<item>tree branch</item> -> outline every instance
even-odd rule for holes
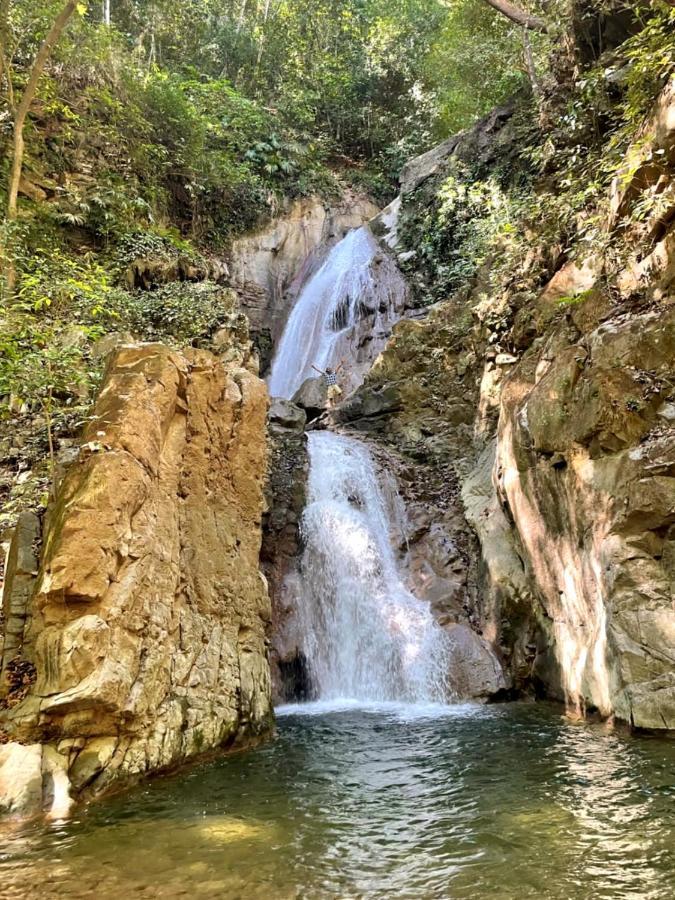
[[[77,8],[79,0],[68,0],[54,21],[36,56],[30,71],[27,83],[22,93],[14,114],[11,170],[8,187],[6,218],[9,224],[17,219],[18,196],[22,173],[24,153],[24,129],[29,110],[37,91],[39,82],[53,48],[59,39],[69,20]],[[10,233],[5,235],[0,252],[5,273],[5,284],[7,297],[12,297],[16,281],[16,269]],[[11,73],[7,72],[7,76],[11,77]]]
[[[548,33],[548,27],[545,21],[539,17],[531,14],[507,0],[485,0],[490,6],[516,24],[528,30],[537,31],[541,33]]]
[[[10,0],[0,0],[0,90],[2,90],[2,84],[5,77],[8,83],[8,98],[10,107],[13,107],[11,76],[9,47],[10,37],[9,16]]]
[[[10,221],[16,219],[18,193],[23,161],[24,142],[23,135],[26,118],[37,90],[38,84],[50,55],[62,32],[77,7],[77,0],[68,0],[55,20],[50,30],[39,49],[29,75],[28,81],[24,89],[17,107],[14,122],[14,137],[12,167],[9,186],[7,206],[7,217]]]

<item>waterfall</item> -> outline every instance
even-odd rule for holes
[[[308,504],[302,522],[304,550],[301,562],[302,587],[298,614],[302,647],[313,685],[321,700],[348,698],[366,701],[444,702],[451,698],[448,683],[450,648],[448,636],[434,620],[428,605],[414,597],[401,581],[390,537],[393,526],[370,453],[362,442],[329,432],[314,432],[309,435],[310,468]]]
[[[270,396],[290,399],[305,380],[316,375],[313,365],[323,370],[329,366],[335,368],[343,359],[346,363],[346,386],[352,388],[357,384],[365,364],[369,364],[383,345],[392,323],[400,315],[405,304],[406,289],[404,280],[392,260],[381,252],[370,230],[365,226],[351,232],[334,246],[319,269],[304,287],[292,311],[273,360],[269,382]],[[359,357],[359,343],[362,336],[358,325],[367,319],[367,360]]]
[[[330,432],[311,432],[308,437],[310,462],[308,501],[301,524],[304,548],[300,562],[297,619],[298,639],[313,688],[321,700],[349,699],[362,701],[445,702],[451,698],[449,683],[451,645],[448,635],[435,621],[428,604],[417,599],[403,584],[390,536],[397,526],[395,511],[386,502],[372,458],[365,443]],[[349,386],[353,388],[384,344],[394,321],[404,312],[406,284],[392,259],[381,251],[367,226],[350,233],[330,251],[322,265],[304,287],[290,316],[273,361],[268,387],[272,396],[291,398],[306,378],[315,375],[312,364],[323,370],[345,358]]]

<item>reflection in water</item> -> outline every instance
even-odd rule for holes
[[[673,820],[658,803],[660,793],[652,788],[659,787],[674,790],[675,780],[672,764],[665,783],[661,783],[659,772],[644,772],[645,760],[636,750],[640,745],[624,740],[609,730],[600,742],[582,728],[561,732],[556,748],[569,774],[559,802],[574,814],[578,823],[579,839],[584,851],[579,863],[580,881],[591,881],[603,868],[603,859],[614,858],[630,860],[633,885],[625,882],[625,876],[621,869],[608,873],[609,880],[614,882],[617,890],[624,888],[623,896],[650,897],[667,896],[660,893],[663,887],[663,868],[673,864],[669,858],[673,851]],[[651,789],[634,790],[635,783],[647,777],[651,780]]]
[[[597,725],[570,726],[554,708],[516,704],[504,707],[373,705],[319,704],[284,709],[279,719],[279,739],[272,745],[221,760],[178,777],[157,780],[131,794],[99,803],[69,823],[18,828],[4,832],[0,869],[1,897],[113,897],[314,898],[438,898],[443,900],[613,898],[659,900],[675,896],[673,801],[675,797],[675,742],[632,738]]]

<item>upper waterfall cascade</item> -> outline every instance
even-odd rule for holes
[[[292,311],[273,360],[268,387],[271,396],[290,399],[306,379],[317,374],[313,366],[323,370],[330,366],[336,368],[342,359],[346,362],[346,370],[343,376],[350,388],[356,386],[361,371],[372,359],[372,353],[379,351],[392,324],[401,314],[405,304],[406,289],[404,280],[392,260],[383,254],[370,230],[365,226],[353,231],[333,247],[321,266],[304,287]],[[366,319],[371,354],[368,360],[359,359],[359,323]]]

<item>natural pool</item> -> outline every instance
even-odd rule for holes
[[[561,718],[560,709],[546,705],[428,707],[382,706],[366,708],[336,705],[281,709],[278,740],[254,751],[231,756],[171,778],[158,779],[126,795],[97,803],[67,823],[4,828],[0,866],[0,897],[78,897],[350,898],[594,898],[675,898],[675,740],[630,736],[602,725],[574,725]]]

